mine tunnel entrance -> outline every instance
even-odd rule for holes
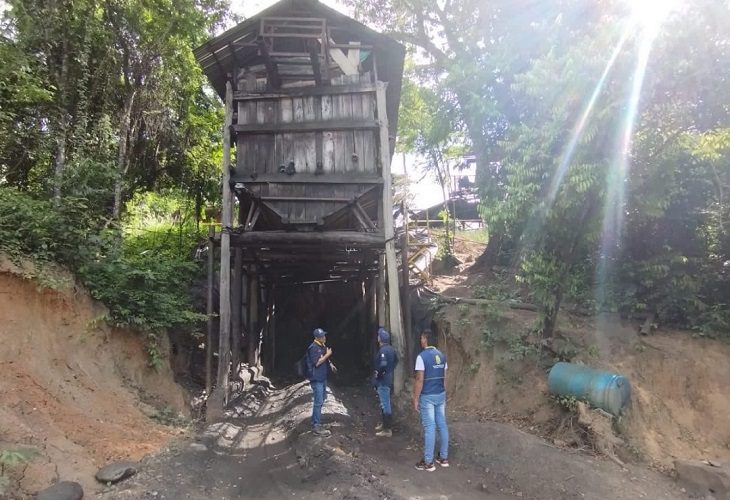
[[[299,284],[275,287],[273,299],[275,304],[273,321],[275,325],[268,342],[264,338],[261,355],[263,364],[269,377],[278,382],[289,382],[297,379],[294,367],[297,360],[301,358],[312,341],[312,331],[316,328],[323,328],[327,333],[327,345],[333,349],[332,361],[339,368],[333,382],[343,384],[356,384],[366,379],[370,369],[370,362],[375,346],[375,333],[376,329],[375,306],[368,296],[366,282],[325,282],[323,283]]]

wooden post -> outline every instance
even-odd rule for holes
[[[456,213],[455,199],[452,199],[452,203],[453,221],[453,225],[452,240],[451,245],[452,253],[454,252],[454,248],[456,235],[457,226]]]
[[[270,298],[267,290],[262,285],[260,286],[261,292],[261,319],[260,324],[261,336],[261,340],[258,359],[259,364],[262,366],[262,370],[266,370],[270,367],[264,362],[269,358],[270,354],[266,355],[270,348],[270,342],[269,338],[270,330]]]
[[[404,327],[405,351],[407,363],[409,366],[415,361],[412,357],[413,343],[411,332],[411,312],[410,303],[409,270],[409,242],[408,225],[407,208],[404,201],[401,206],[404,217],[404,231],[402,239],[402,247],[401,251],[402,263],[402,302],[404,314]]]
[[[231,313],[231,266],[230,233],[232,222],[232,213],[233,205],[230,185],[231,147],[231,129],[233,113],[233,92],[230,78],[226,83],[225,108],[225,121],[223,131],[222,198],[222,221],[221,244],[220,289],[220,305],[219,356],[218,362],[217,385],[222,394],[220,400],[224,407],[228,400],[230,353]]]
[[[231,294],[232,312],[231,330],[232,334],[231,350],[232,354],[231,361],[231,366],[234,377],[238,375],[239,371],[242,325],[241,321],[242,315],[242,285],[243,249],[238,247],[234,249],[234,266],[232,276],[232,290]]]
[[[258,302],[259,288],[255,265],[251,265],[250,268],[248,300],[248,317],[249,323],[248,330],[249,334],[248,351],[248,363],[251,368],[255,368],[257,361],[257,353],[260,334],[258,328]]]
[[[369,341],[372,335],[371,334],[368,327],[368,320],[370,313],[368,298],[369,300],[367,283],[362,274],[358,282],[359,289],[358,298],[364,305],[364,306],[359,317],[359,327],[360,349],[364,358],[369,351]],[[368,359],[362,359],[363,362],[368,363]]]
[[[378,258],[378,273],[377,280],[374,287],[375,288],[376,304],[376,310],[378,326],[386,326],[386,299],[385,286],[386,282],[385,263],[385,257],[381,254]]]
[[[270,361],[271,371],[272,375],[276,368],[276,319],[277,315],[276,300],[276,286],[272,282],[269,296],[271,305],[270,310],[270,332],[269,332],[271,347],[271,359]]]
[[[388,125],[388,120],[386,112],[386,84],[382,82],[376,82],[376,104],[379,126],[380,157],[382,166],[383,184],[383,226],[385,237],[385,265],[387,274],[388,306],[388,324],[393,346],[401,359],[403,360],[405,340],[403,333],[403,328],[400,299],[397,264],[394,237],[393,216],[392,181],[390,167],[390,149]],[[405,363],[399,363],[396,369],[394,388],[397,395],[405,386]]]
[[[244,265],[242,272],[242,298],[241,296],[242,309],[241,326],[244,333],[243,338],[245,341],[247,347],[251,333],[249,327],[249,313],[248,309],[249,297],[249,268]],[[242,362],[247,361],[248,357],[247,355],[246,358],[241,360]]]
[[[244,279],[243,258],[243,249],[237,246],[234,250],[234,266],[232,276],[233,281],[231,294],[232,308],[232,332],[231,349],[232,355],[231,362],[232,372],[237,378],[240,370],[241,354],[241,342],[243,331],[242,315],[243,301],[243,283]],[[244,213],[242,205],[239,204],[236,219],[239,226],[242,224]]]
[[[210,395],[213,383],[212,376],[213,365],[214,311],[214,303],[213,299],[214,287],[214,273],[215,245],[214,241],[215,237],[215,228],[210,224],[208,232],[208,247],[207,292],[207,329],[205,377],[206,377],[206,394]]]

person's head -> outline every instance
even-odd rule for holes
[[[380,327],[377,332],[378,338],[378,344],[381,346],[388,344],[390,344],[391,339],[390,334],[387,330],[382,327]]]
[[[437,346],[437,336],[431,329],[426,329],[421,332],[420,341],[421,347],[425,349],[426,347],[431,346]]]
[[[318,342],[323,344],[326,343],[326,338],[327,332],[325,331],[321,328],[317,328],[313,330],[313,336]]]

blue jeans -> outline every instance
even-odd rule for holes
[[[419,403],[421,419],[424,431],[424,460],[427,464],[433,462],[436,434],[436,427],[440,435],[440,456],[443,460],[448,458],[448,443],[449,437],[445,414],[446,398],[446,392],[438,394],[421,395]]]
[[[385,415],[392,415],[391,402],[391,390],[390,386],[386,385],[377,385],[377,391],[381,406],[382,413]]]
[[[312,425],[316,426],[321,424],[321,412],[326,396],[327,385],[325,380],[321,382],[315,381],[310,381],[310,385],[312,389],[313,393]]]

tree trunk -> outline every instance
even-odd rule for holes
[[[487,245],[484,252],[475,260],[475,267],[488,269],[498,263],[498,259],[502,246],[503,234],[494,230],[493,234],[488,227],[489,235]]]
[[[65,167],[66,153],[67,133],[66,120],[65,116],[62,116],[59,121],[59,128],[56,139],[56,149],[54,161],[54,173],[53,196],[54,202],[57,206],[60,201],[61,197],[63,174]]]
[[[575,227],[575,230],[570,244],[566,251],[559,255],[559,259],[563,264],[563,268],[559,275],[555,288],[554,303],[544,311],[543,326],[543,338],[547,339],[552,338],[556,324],[562,300],[565,282],[576,263],[578,256],[578,244],[585,235],[582,229],[597,208],[594,196],[587,196],[586,206],[583,209]]]
[[[137,90],[134,88],[125,100],[119,137],[119,142],[117,164],[117,175],[115,180],[114,191],[113,218],[118,219],[121,213],[122,193],[124,178],[126,174],[128,166],[128,151],[129,133],[131,125],[131,114],[136,96]]]
[[[544,313],[542,329],[542,335],[543,339],[550,339],[553,337],[554,331],[557,321],[559,311],[562,300],[563,290],[562,282],[564,278],[562,276],[560,281],[557,285],[555,289],[554,303]]]
[[[67,85],[69,62],[68,57],[68,42],[64,39],[63,46],[63,53],[61,57],[61,67],[59,71],[58,82],[58,117],[56,143],[56,151],[54,157],[54,171],[53,194],[54,203],[58,206],[62,192],[63,174],[65,169],[69,119],[67,109]]]

